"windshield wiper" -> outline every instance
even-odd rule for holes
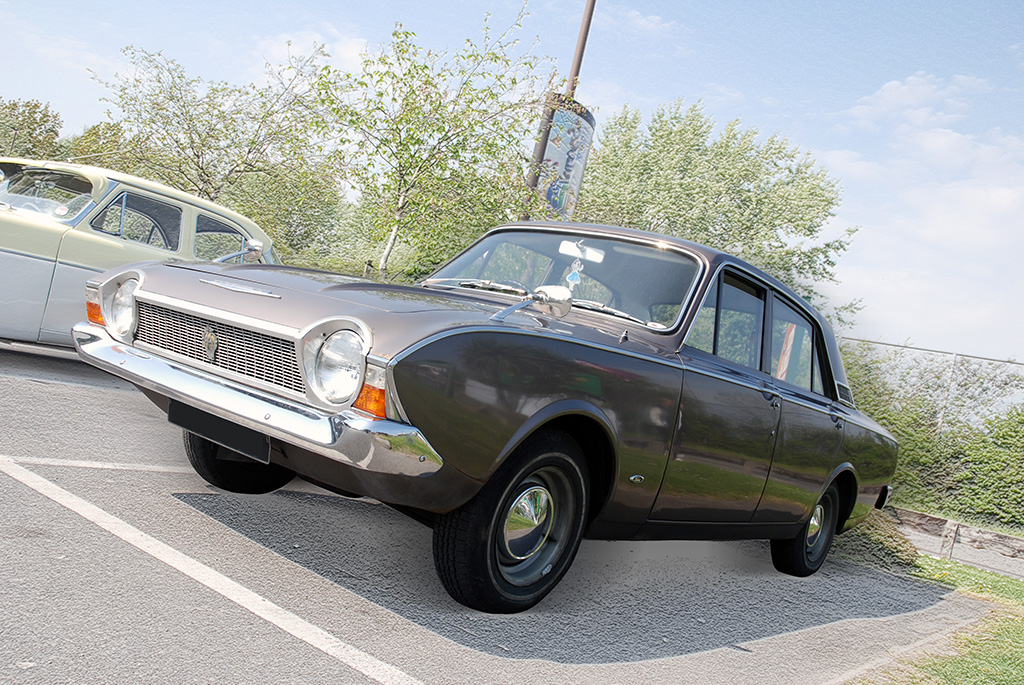
[[[636,317],[623,311],[595,301],[585,300],[573,299],[571,304],[575,307],[606,313],[638,323],[645,325],[648,323],[642,319]]]
[[[459,287],[485,290],[495,292],[499,292],[521,296],[526,296],[530,294],[530,291],[520,285],[513,285],[495,282],[490,280],[478,279],[440,278],[436,279],[428,279],[423,281],[423,285],[437,285],[446,282],[452,282]]]

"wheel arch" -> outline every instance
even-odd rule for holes
[[[577,400],[566,400],[552,404],[533,415],[520,428],[501,452],[494,466],[495,470],[531,435],[544,430],[556,430],[566,434],[579,444],[587,464],[591,490],[591,503],[588,515],[588,523],[594,519],[604,506],[612,490],[617,469],[614,431],[610,422],[600,409],[588,403]]]
[[[852,465],[845,463],[836,469],[827,483],[836,484],[839,494],[840,502],[836,525],[836,533],[842,532],[845,528],[846,523],[852,513],[857,500],[858,486],[858,479]]]

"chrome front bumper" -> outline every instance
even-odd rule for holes
[[[73,327],[73,337],[79,356],[87,362],[124,379],[143,389],[196,408],[213,415],[362,471],[397,476],[422,476],[432,474],[441,468],[444,462],[415,427],[394,421],[372,418],[351,410],[333,414],[266,393],[160,357],[114,340],[103,328],[86,323],[80,323]]]

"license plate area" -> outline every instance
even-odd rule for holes
[[[270,446],[267,437],[259,432],[240,425],[171,399],[168,409],[168,421],[215,443],[263,464],[270,464]]]

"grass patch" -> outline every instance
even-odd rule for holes
[[[922,555],[911,570],[911,575],[931,581],[935,581],[964,593],[990,600],[1024,611],[1024,581],[954,561],[942,560]]]
[[[913,683],[925,685],[959,685],[967,683],[982,685],[1019,685],[1024,682],[1024,581],[956,562],[921,556],[909,571],[909,575],[944,585],[963,593],[993,602],[994,611],[985,621],[952,637],[950,645],[954,654],[938,656],[930,655],[904,661],[898,667],[868,682],[875,683]]]
[[[835,538],[832,551],[837,557],[889,571],[906,572],[913,568],[918,558],[918,551],[899,530],[895,518],[888,513],[873,509],[859,525]]]

